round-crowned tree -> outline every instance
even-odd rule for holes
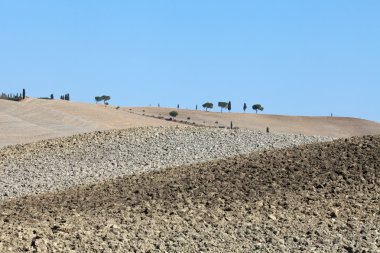
[[[260,109],[261,112],[262,111],[265,109],[260,105],[262,104],[256,104],[252,106],[252,109],[256,111],[256,115]]]
[[[213,103],[209,102],[207,102],[203,104],[202,106],[204,109],[205,107],[206,113],[208,109],[212,109],[213,107]]]
[[[226,102],[218,102],[218,106],[221,108],[221,112],[222,112],[224,108],[225,110],[228,106],[228,103]]]

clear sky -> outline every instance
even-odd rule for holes
[[[310,115],[329,115],[357,117],[380,121],[380,0],[326,0],[294,1],[250,0],[244,1],[202,0],[180,1],[174,0],[128,1],[62,0],[58,1],[0,0],[0,91],[13,92],[26,88],[29,96],[39,97],[69,93],[73,101],[94,102],[94,95],[111,95],[111,104],[144,106],[148,104],[175,107],[178,103],[183,107],[192,108],[205,102],[232,101],[233,111],[241,111],[244,101],[250,106],[255,103],[261,103],[268,114]]]

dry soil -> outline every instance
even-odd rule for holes
[[[0,204],[0,252],[254,252],[380,252],[380,136],[367,136],[337,140],[333,142],[315,144],[284,150],[258,152],[225,160],[220,160],[123,177],[110,181],[83,187],[77,187],[65,191],[15,199]]]
[[[290,133],[310,135],[328,136],[337,137],[347,137],[380,134],[380,124],[376,122],[361,119],[345,117],[329,117],[299,116],[272,115],[264,114],[244,113],[214,112],[210,112],[190,110],[167,108],[145,107],[122,108],[127,111],[130,109],[137,114],[153,115],[157,117],[162,117],[169,118],[169,112],[175,110],[180,114],[175,118],[179,121],[185,121],[202,125],[217,127],[223,126],[228,128],[233,121],[233,126],[248,129],[265,131],[268,126],[271,132]]]
[[[169,118],[168,112],[174,109],[166,108],[143,107],[129,108],[118,108],[114,106],[106,106],[99,104],[80,103],[58,100],[48,100],[29,98],[20,102],[0,100],[0,147],[8,145],[34,142],[40,140],[74,135],[75,134],[100,130],[120,129],[149,126],[171,126],[179,124],[146,116],[151,115]],[[269,115],[256,115],[252,113],[229,113],[207,112],[191,110],[179,110],[178,120],[209,126],[230,126],[231,120],[236,127],[264,131],[268,126],[271,132],[292,133],[310,135],[341,137],[359,136],[371,134],[380,134],[380,123],[360,119],[333,117],[304,117]]]

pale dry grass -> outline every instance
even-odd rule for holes
[[[123,110],[127,110],[131,109],[135,112],[141,114],[144,109],[145,114],[168,117],[169,111],[176,110],[179,114],[175,119],[210,126],[222,126],[229,127],[232,120],[234,126],[254,130],[258,130],[265,131],[268,126],[271,132],[292,133],[298,134],[327,136],[338,137],[347,137],[380,134],[380,124],[375,122],[361,119],[345,117],[323,117],[272,115],[248,113],[211,112],[188,110],[168,108],[146,107],[123,108]]]
[[[21,102],[16,102],[0,100],[0,147],[13,144],[26,143],[47,139],[100,130],[121,129],[145,126],[162,126],[185,125],[149,117],[153,115],[168,118],[169,112],[177,109],[169,108],[145,107],[122,107],[118,109],[114,106],[108,106],[84,103],[71,102],[59,100],[44,100],[29,98]],[[194,122],[200,125],[229,127],[232,120],[234,126],[242,128],[265,131],[268,126],[271,132],[294,133],[309,135],[315,135],[339,137],[359,136],[373,134],[380,134],[380,124],[375,122],[353,118],[327,117],[309,117],[270,115],[247,113],[209,112],[179,109],[178,121]]]
[[[130,128],[144,126],[164,126],[173,125],[174,123],[132,114],[125,110],[117,109],[111,106],[107,107],[101,104],[96,105],[94,104],[70,102],[59,100],[43,100],[30,98],[20,102],[0,100],[0,146],[22,143],[26,143],[39,140],[73,135],[79,133],[101,130]]]

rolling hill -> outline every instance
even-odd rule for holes
[[[168,108],[142,107],[123,107],[119,108],[112,106],[107,107],[101,104],[78,103],[59,100],[48,100],[29,98],[21,102],[14,102],[0,99],[0,146],[31,142],[81,133],[102,130],[130,128],[144,126],[163,126],[184,125],[147,116],[168,117],[168,113],[174,109]],[[380,124],[367,120],[352,118],[330,117],[314,117],[271,115],[244,113],[226,113],[185,110],[179,110],[177,120],[209,126],[229,126],[231,121],[237,127],[264,131],[268,126],[271,132],[294,133],[309,135],[315,135],[341,137],[359,136],[373,134],[380,134]]]
[[[229,127],[232,120],[234,127],[265,131],[268,126],[271,132],[292,133],[297,134],[314,135],[338,137],[345,137],[369,135],[376,134],[380,134],[380,124],[376,122],[356,118],[344,117],[327,117],[303,116],[269,115],[265,114],[217,112],[209,112],[168,108],[146,107],[129,107],[122,110],[128,110],[130,109],[138,114],[142,114],[168,117],[169,111],[176,110],[180,114],[175,118],[179,121],[195,122],[197,124],[211,126],[222,126]]]
[[[34,142],[34,141],[59,137],[68,136],[80,133],[89,132],[100,130],[119,129],[129,128],[141,126],[161,126],[172,125],[174,124],[129,113],[110,106],[106,107],[100,104],[96,105],[94,104],[70,102],[61,100],[46,100],[29,98],[21,102],[16,102],[4,100],[0,100],[0,147],[13,144]]]

